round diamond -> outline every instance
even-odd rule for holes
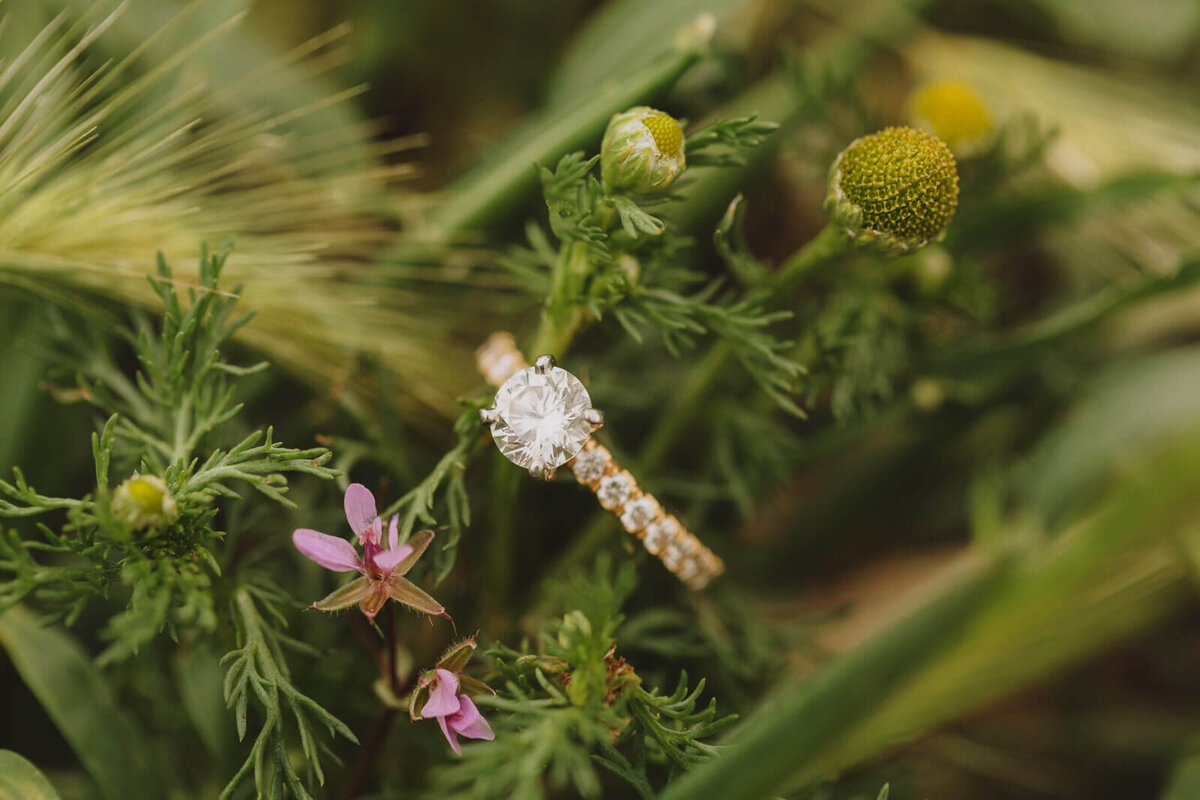
[[[695,550],[694,541],[691,537],[681,537],[667,548],[666,552],[663,557],[663,560],[668,569],[674,570]]]
[[[491,426],[493,439],[505,457],[522,467],[533,470],[551,470],[563,465],[578,453],[591,435],[593,426],[585,419],[585,414],[591,407],[590,397],[581,382],[573,375],[558,367],[550,367],[541,372],[531,367],[516,372],[500,388],[493,403],[497,419]]]
[[[659,515],[661,510],[658,503],[653,497],[646,495],[626,504],[620,518],[623,525],[629,533],[641,530],[651,523]]]
[[[617,509],[627,501],[631,496],[634,484],[632,477],[628,472],[623,471],[606,477],[601,480],[596,492],[599,501],[603,507],[609,510]]]
[[[583,450],[576,456],[572,465],[573,472],[577,480],[582,483],[590,483],[602,477],[607,470],[610,460],[609,453],[602,447],[597,446]]]
[[[680,529],[680,525],[674,517],[667,517],[649,525],[646,530],[643,540],[646,549],[653,554],[658,555],[666,546],[672,542]]]

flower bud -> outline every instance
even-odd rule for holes
[[[419,676],[416,685],[405,701],[409,709],[410,717],[414,722],[422,718],[419,710],[429,698],[431,692],[438,681],[438,670],[453,674],[459,682],[459,687],[464,694],[477,695],[486,693],[495,694],[494,690],[485,683],[464,673],[477,648],[477,639],[473,636],[450,646],[433,668],[425,671]]]
[[[973,150],[987,139],[993,130],[993,121],[983,98],[970,84],[961,81],[943,80],[926,84],[914,93],[910,101],[911,114],[918,126],[931,132],[943,141],[956,152],[967,152]]]
[[[667,187],[685,168],[685,143],[682,130],[678,122],[668,114],[645,106],[639,106],[614,116],[610,121],[603,138],[601,149],[601,175],[606,188],[637,193],[653,192]]]
[[[111,507],[114,517],[136,529],[158,528],[174,520],[177,514],[177,505],[163,480],[157,476],[135,473],[118,487],[114,495]]]
[[[857,244],[871,247],[891,255],[901,255],[940,239],[956,208],[958,192],[958,180],[955,159],[946,144],[930,134],[907,127],[891,127],[856,140],[840,153],[830,171],[826,208],[834,223],[843,228]]]

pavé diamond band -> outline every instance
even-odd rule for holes
[[[603,415],[593,407],[585,387],[575,376],[556,365],[552,356],[542,355],[529,367],[510,333],[495,333],[477,352],[477,367],[488,383],[499,390],[491,408],[480,411],[482,421],[491,427],[493,439],[500,451],[510,460],[539,478],[550,479],[558,468],[566,465],[578,482],[590,488],[602,506],[616,515],[625,529],[640,539],[646,548],[691,589],[702,589],[723,572],[724,563],[660,505],[590,434],[603,425]]]

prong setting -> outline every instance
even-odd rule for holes
[[[592,427],[593,431],[600,429],[604,424],[604,415],[602,411],[594,408],[590,408],[584,412],[583,417]]]
[[[548,468],[544,463],[536,462],[529,467],[528,471],[531,476],[540,480],[551,480],[556,476],[557,468]]]
[[[548,354],[544,354],[537,357],[534,364],[534,369],[537,374],[542,375],[546,374],[549,370],[556,366],[556,361],[553,355]]]
[[[479,414],[482,424],[491,425],[499,420],[499,412],[494,408],[487,408],[485,409],[480,409]]]

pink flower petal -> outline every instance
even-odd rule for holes
[[[438,680],[431,692],[428,700],[421,710],[422,718],[445,717],[460,711],[460,702],[457,693],[459,682],[458,678],[454,673],[438,668],[436,672]]]
[[[344,506],[347,519],[352,531],[361,538],[369,531],[373,523],[378,518],[374,496],[363,484],[355,483],[348,486],[344,498]]]
[[[309,529],[296,529],[293,534],[293,543],[301,553],[319,565],[336,572],[363,571],[362,563],[353,545],[345,539],[328,535]]]
[[[452,729],[448,727],[447,721],[445,717],[438,717],[438,721],[442,731],[455,754],[461,756],[461,747],[458,741],[456,734]]]
[[[398,547],[381,552],[374,557],[374,564],[387,575],[398,563],[412,553],[413,549],[409,544]]]
[[[458,698],[460,702],[460,710],[448,718],[447,723],[450,729],[468,738],[492,741],[496,737],[489,724],[479,711],[468,695],[462,693]]]
[[[399,515],[397,514],[391,518],[389,530],[388,546],[390,550],[394,550],[398,547],[399,527]]]

